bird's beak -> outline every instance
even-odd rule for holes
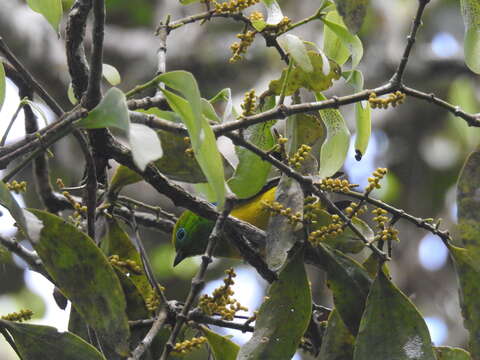
[[[180,263],[180,262],[186,258],[186,257],[182,251],[178,251],[174,260],[173,265],[174,267]]]

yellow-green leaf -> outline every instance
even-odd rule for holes
[[[104,63],[102,68],[102,72],[103,76],[110,84],[110,85],[114,86],[118,85],[121,81],[121,77],[119,72],[118,71],[114,66],[107,64]]]
[[[461,0],[460,3],[465,26],[464,47],[465,63],[474,73],[480,74],[480,58],[478,55],[480,51],[480,2],[477,0]]]
[[[347,61],[350,56],[350,51],[343,43],[335,32],[330,29],[326,24],[324,24],[323,41],[323,49],[326,55],[341,66]],[[344,26],[343,22],[340,16],[337,11],[331,11],[326,15],[326,19],[334,23],[340,24]]]
[[[210,184],[216,193],[217,205],[221,208],[225,200],[226,189],[222,159],[218,150],[215,136],[207,120],[203,115],[203,109],[199,89],[196,81],[192,74],[184,71],[175,71],[163,74],[157,77],[159,81],[163,82],[169,87],[181,93],[184,98],[164,89],[163,92],[171,108],[182,117],[190,136],[191,144],[198,162]]]
[[[119,88],[110,88],[101,101],[88,115],[88,116],[78,121],[75,125],[88,129],[93,129],[111,127],[119,128],[128,134],[130,122],[128,112],[128,107],[127,107],[125,94]]]
[[[43,15],[45,19],[49,22],[57,33],[59,32],[59,24],[61,20],[63,12],[62,5],[62,0],[27,0],[27,3],[32,10]]]
[[[239,351],[240,347],[228,338],[217,333],[211,330],[204,326],[201,326],[200,328],[207,339],[208,343],[214,354],[215,360],[235,360]]]
[[[367,149],[369,143],[371,132],[371,110],[369,102],[365,100],[355,103],[356,132],[355,141],[355,157],[357,161],[360,161]],[[344,72],[343,76],[348,79],[355,92],[359,92],[363,90],[364,82],[362,71],[357,70]]]
[[[347,155],[350,141],[350,133],[343,117],[339,110],[335,109],[323,109],[318,111],[325,125],[327,133],[326,139],[322,145],[320,152],[320,165],[319,176],[322,178],[333,176],[343,165]],[[320,93],[315,93],[318,102],[327,99]]]
[[[456,348],[443,346],[441,347],[434,347],[434,349],[436,356],[437,360],[472,360],[471,355],[466,351],[460,348]]]
[[[308,55],[313,68],[313,72],[306,72],[301,67],[294,65],[291,70],[289,76],[289,80],[286,87],[285,95],[290,96],[296,91],[301,88],[305,88],[309,90],[318,92],[331,88],[333,80],[336,80],[340,78],[340,67],[334,62],[330,60],[330,71],[326,76],[323,72],[324,68],[323,63],[323,57],[318,53],[314,51],[308,51]],[[280,95],[287,72],[286,68],[282,73],[280,79],[271,81],[269,85],[269,91],[273,94]]]
[[[363,46],[361,41],[357,35],[352,35],[345,27],[340,24],[336,23],[325,18],[321,18],[325,25],[331,29],[338,37],[344,46],[349,49],[352,57],[352,65],[351,63],[352,70],[356,68],[360,62],[363,56]]]

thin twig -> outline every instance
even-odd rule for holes
[[[43,88],[33,77],[23,65],[15,56],[8,47],[0,35],[0,51],[13,66],[32,87],[35,91],[45,102],[52,110],[57,116],[61,116],[63,114],[63,110],[60,106]]]
[[[74,132],[76,137],[85,156],[86,162],[85,168],[86,170],[86,196],[87,218],[87,232],[91,239],[95,240],[95,223],[97,199],[97,180],[95,162],[93,155],[87,140],[81,131],[78,130]]]
[[[69,13],[66,28],[66,51],[68,68],[72,82],[73,91],[76,98],[80,99],[88,87],[89,69],[83,44],[85,34],[87,19],[92,6],[92,0],[76,0]]]
[[[118,196],[118,200],[121,202],[126,202],[134,205],[148,210],[158,215],[162,215],[163,216],[169,220],[176,222],[178,219],[175,215],[164,210],[161,207],[157,206],[153,206],[126,196]]]
[[[224,209],[219,216],[209,237],[207,246],[204,254],[202,257],[202,262],[196,275],[192,281],[190,290],[182,310],[180,314],[177,315],[175,325],[166,344],[165,345],[160,360],[166,360],[169,354],[172,350],[177,337],[183,325],[188,318],[189,313],[194,301],[203,287],[205,282],[204,277],[209,264],[212,262],[213,254],[217,241],[221,236],[225,222],[229,214],[233,207],[234,199],[229,197],[227,197]]]
[[[90,63],[90,72],[89,74],[87,91],[85,101],[85,106],[89,111],[96,106],[100,101],[101,97],[101,88],[100,88],[102,76],[103,56],[104,27],[105,19],[105,7],[104,0],[95,0],[93,3],[93,8],[94,22],[92,31],[93,47]]]
[[[167,311],[164,309],[159,312],[159,313],[155,319],[150,329],[141,342],[137,346],[133,351],[131,355],[127,360],[135,360],[140,359],[144,352],[148,349],[155,337],[164,326],[167,318]]]
[[[424,10],[426,6],[430,0],[419,0],[419,4],[416,15],[414,18],[412,26],[410,33],[407,37],[407,44],[404,50],[404,52],[398,67],[391,80],[390,80],[392,84],[398,85],[402,83],[403,77],[407,64],[410,54],[416,39],[416,35],[419,28],[422,23],[422,18]]]

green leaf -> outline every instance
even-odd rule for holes
[[[161,110],[158,108],[152,107],[152,108],[145,110],[140,109],[137,111],[148,114],[152,114],[162,119],[176,123],[183,123],[182,118],[176,113],[172,111],[169,111]]]
[[[228,179],[228,184],[231,190],[240,198],[248,198],[258,193],[266,182],[271,168],[271,164],[263,160],[258,156],[249,150],[242,147],[236,147],[235,149],[239,159],[239,163],[232,178]],[[275,121],[256,124],[244,130],[245,139],[263,150],[268,151],[274,146],[275,142],[271,129]]]
[[[72,83],[70,81],[67,92],[67,96],[71,104],[74,105],[78,103],[78,101],[76,97],[75,96]]]
[[[350,139],[350,133],[343,117],[339,110],[335,109],[325,109],[321,110],[318,110],[326,128],[327,135],[320,151],[320,167],[319,176],[322,178],[332,176],[342,167],[347,156]],[[316,93],[316,100],[322,101],[327,99],[320,93]]]
[[[159,138],[154,130],[143,124],[130,124],[129,138],[129,142],[131,149],[134,162],[139,169],[143,171],[150,162],[158,159],[163,156],[163,150]]]
[[[119,280],[104,254],[88,236],[58,216],[39,210],[29,209],[43,224],[40,235],[40,239],[32,243],[47,271],[65,296],[69,299],[88,324],[94,329],[102,343],[107,345],[121,355],[126,356],[129,351],[128,340],[130,335],[126,310],[126,302]]]
[[[235,360],[239,351],[240,347],[229,339],[228,337],[219,334],[211,330],[204,326],[201,326],[200,328],[204,334],[207,339],[209,345],[213,352],[215,360]]]
[[[265,6],[267,10],[267,19],[266,23],[270,25],[277,25],[283,18],[284,17],[281,9],[277,1],[275,0],[262,0],[262,2]]]
[[[329,27],[338,37],[344,46],[349,49],[352,56],[352,65],[351,63],[352,70],[356,68],[361,60],[363,56],[363,46],[361,41],[358,36],[352,34],[343,26],[325,18],[321,18],[325,25]]]
[[[207,120],[214,123],[221,123],[221,119],[218,116],[214,108],[211,103],[207,100],[203,98],[201,99],[202,103],[202,113]]]
[[[465,26],[464,46],[465,64],[474,72],[480,75],[480,60],[478,55],[480,50],[480,2],[477,0],[460,0],[461,8]]]
[[[74,309],[76,308],[72,306],[70,309],[68,328],[68,331],[80,337],[87,342],[93,342],[90,336],[88,326],[79,313]]]
[[[122,261],[129,260],[133,261],[141,267],[142,261],[139,253],[133,244],[128,234],[122,228],[117,220],[113,218],[106,218],[106,231],[105,235],[101,240],[101,248],[106,256],[117,255]],[[130,273],[129,278],[133,282],[144,299],[145,301],[151,294],[152,288],[145,274],[143,272],[140,274]]]
[[[458,239],[457,244],[469,250],[478,258],[480,258],[480,214],[478,210],[480,205],[480,200],[478,196],[480,189],[480,151],[477,150],[471,153],[467,158],[459,177],[457,188],[457,204],[458,208],[457,212],[458,220],[458,224],[456,228],[458,234],[457,237]]]
[[[335,62],[331,61],[329,63],[330,72],[326,75],[324,73],[323,56],[317,52],[313,51],[308,51],[308,55],[313,66],[313,72],[307,73],[299,67],[294,65],[291,70],[289,76],[289,80],[286,88],[285,95],[290,96],[299,89],[303,87],[309,90],[318,92],[331,88],[333,80],[336,80],[340,78],[340,67]],[[280,95],[287,71],[287,69],[282,71],[280,79],[271,81],[269,85],[269,91],[273,94]]]
[[[471,355],[466,351],[462,349],[458,348],[449,347],[445,347],[441,346],[443,347],[434,347],[434,350],[436,355],[436,359],[439,360],[472,360]]]
[[[146,319],[151,317],[152,313],[147,308],[145,299],[142,295],[130,276],[124,273],[124,270],[118,267],[114,266],[118,278],[121,284],[125,297],[127,305],[127,316],[130,321]],[[149,329],[148,327],[140,327],[138,326],[131,329],[130,348],[133,349],[137,347],[139,343],[143,340]]]
[[[327,329],[323,337],[319,355],[319,359],[324,360],[349,360],[353,358],[353,355],[355,339],[346,326],[340,316],[337,310],[333,309],[329,316]]]
[[[298,36],[287,34],[278,39],[280,43],[284,48],[284,49],[293,59],[298,66],[304,71],[308,73],[312,72],[314,69],[309,57],[307,50],[302,40]]]
[[[357,33],[360,29],[366,14],[367,7],[369,4],[369,0],[334,0],[336,4],[338,12],[339,12],[348,28],[351,33]]]
[[[280,215],[270,216],[270,219],[267,230],[266,245],[266,261],[269,268],[274,271],[278,270],[284,265],[287,260],[288,253],[292,248],[296,242],[301,240],[304,234],[302,229],[292,225],[285,216]],[[275,192],[275,201],[283,204],[284,208],[290,208],[293,214],[299,213],[303,215],[304,198],[302,188],[297,181],[283,174]]]
[[[341,66],[347,61],[350,56],[350,51],[343,43],[336,33],[329,28],[326,24],[324,24],[323,41],[323,49],[325,53],[329,58],[337,63]],[[326,15],[326,19],[341,26],[345,27],[342,19],[337,11],[331,11]]]
[[[327,273],[328,285],[333,294],[335,306],[345,324],[353,335],[357,334],[360,322],[365,306],[365,304],[371,283],[371,279],[365,269],[356,261],[337,250],[331,248],[327,245],[320,244],[317,248],[317,252],[315,254],[318,258],[317,262]]]
[[[162,90],[171,108],[182,117],[190,136],[191,144],[198,162],[209,183],[216,192],[217,206],[221,208],[224,202],[226,190],[222,160],[216,144],[216,138],[208,122],[202,115],[202,103],[197,83],[192,74],[184,71],[174,71],[158,76],[159,81],[163,82],[169,87],[183,94],[184,98],[166,90]]]
[[[259,309],[254,332],[251,338],[240,350],[236,360],[290,359],[294,354],[309,323],[311,314],[311,291],[304,265],[303,251],[298,251],[279,274],[279,278],[269,288],[265,300]]]
[[[0,110],[1,110],[5,99],[6,87],[6,79],[4,67],[2,62],[0,60]]]
[[[423,318],[411,301],[380,271],[373,284],[366,303],[365,312],[362,318],[358,335],[355,343],[354,360],[388,359],[405,360],[436,360],[433,350],[428,329]]]
[[[226,122],[232,113],[233,107],[233,103],[232,99],[231,90],[230,88],[224,88],[213,97],[214,98],[209,99],[209,101],[212,105],[215,104],[220,101],[224,101],[226,103],[224,111],[222,118],[222,122]]]
[[[480,339],[478,335],[480,332],[480,303],[478,300],[480,297],[480,282],[477,280],[480,279],[480,259],[477,252],[449,245],[450,254],[453,261],[460,287],[459,292],[460,304],[464,321],[464,326],[469,332],[469,349],[472,354],[480,354]]]
[[[104,63],[102,69],[102,73],[104,78],[108,81],[110,85],[115,86],[121,83],[121,77],[119,72],[118,71],[114,66],[107,64]]]
[[[52,26],[57,33],[59,32],[59,24],[61,20],[63,12],[62,5],[62,0],[27,0],[27,3],[32,10],[36,12],[41,14]]]
[[[355,141],[355,150],[356,154],[355,157],[357,161],[360,161],[363,156],[366,152],[371,134],[371,110],[369,102],[365,100],[355,103],[356,131],[357,130]],[[362,72],[358,70],[353,70],[343,74],[346,79],[349,79],[349,82],[352,86],[355,92],[359,92],[363,90],[364,81]]]
[[[2,320],[0,320],[0,328],[6,329],[13,338],[19,354],[23,360],[58,359],[81,360],[105,360],[105,357],[92,346],[74,334],[67,332],[59,332],[55,327],[19,323]]]
[[[128,134],[130,122],[129,120],[128,109],[125,96],[123,92],[117,88],[110,88],[107,92],[100,103],[88,114],[88,116],[78,121],[75,125],[88,129],[93,129],[111,127],[119,128]]]

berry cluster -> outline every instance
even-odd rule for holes
[[[388,97],[381,98],[377,98],[377,96],[375,92],[370,93],[368,101],[369,101],[370,105],[373,109],[378,108],[380,108],[387,109],[390,104],[393,108],[394,107],[401,104],[405,101],[406,95],[399,91],[394,92],[396,93],[392,93],[387,96]]]
[[[13,180],[13,181],[6,184],[8,190],[12,191],[16,193],[25,192],[27,191],[27,182],[25,181],[18,182],[15,180]]]
[[[388,241],[392,240],[399,241],[398,234],[398,230],[393,228],[388,224],[389,218],[385,216],[388,212],[386,210],[379,208],[372,210],[372,214],[377,215],[373,219],[377,224],[377,226],[380,230],[379,239],[383,241]]]
[[[120,268],[126,272],[129,273],[133,274],[138,275],[142,274],[142,268],[134,261],[130,259],[121,260],[119,256],[117,255],[113,255],[109,257],[109,260],[111,264]]]
[[[338,178],[335,179],[331,178],[325,178],[327,179],[322,179],[318,185],[322,191],[323,190],[334,192],[339,192],[346,193],[350,192],[351,188],[353,188],[357,186],[358,185],[350,184],[348,180],[344,179],[343,180]]]
[[[233,54],[229,61],[230,63],[234,63],[242,59],[247,50],[253,42],[257,31],[248,30],[248,31],[236,35],[241,41],[233,43],[230,47]]]
[[[234,14],[240,12],[245,9],[258,3],[261,0],[232,0],[222,3],[214,2],[215,6],[215,12],[217,13],[228,14]]]
[[[328,225],[320,227],[319,229],[312,232],[308,235],[308,240],[312,245],[317,246],[320,242],[324,241],[328,237],[335,237],[341,234],[344,230],[344,224],[341,220],[339,215],[334,214],[330,216],[332,222]]]
[[[281,33],[286,32],[289,28],[291,24],[291,19],[286,16],[284,16],[281,21],[277,24],[275,25],[275,29],[277,33]]]
[[[191,339],[180,342],[175,344],[172,350],[172,355],[180,355],[182,356],[187,354],[196,349],[200,348],[207,340],[207,338],[203,336],[199,337],[195,337]]]
[[[242,306],[238,301],[232,298],[234,291],[230,288],[234,283],[233,279],[236,275],[233,269],[231,267],[224,272],[228,275],[224,280],[224,285],[214,290],[212,296],[206,295],[201,295],[198,306],[205,314],[210,315],[216,314],[221,316],[222,319],[232,321],[235,315],[239,311],[249,311],[246,307]]]
[[[152,290],[149,296],[145,299],[146,307],[148,310],[153,312],[156,311],[160,304],[160,299],[157,293],[152,289]],[[161,288],[162,292],[164,289],[162,286]]]
[[[10,321],[14,321],[18,322],[27,321],[31,319],[33,315],[33,311],[29,309],[23,309],[18,312],[10,313],[6,315],[0,317],[0,319]]]
[[[366,209],[366,207],[364,206],[359,206],[361,205],[355,202],[351,202],[349,206],[344,209],[344,211],[349,218],[352,218],[356,216],[359,216],[365,213]]]
[[[289,164],[297,168],[300,168],[311,150],[311,147],[305,144],[302,144],[295,154],[292,155],[289,160]]]
[[[262,13],[258,11],[253,11],[249,16],[249,20],[252,22],[259,21],[263,21],[264,19],[264,17]]]
[[[276,201],[272,202],[267,201],[263,201],[262,203],[265,207],[266,209],[275,214],[283,216],[287,218],[289,223],[293,225],[294,224],[303,222],[302,221],[302,214],[299,212],[293,213],[293,211],[291,208],[287,208],[282,204]]]
[[[369,184],[365,190],[365,193],[368,194],[375,189],[379,189],[382,187],[379,183],[383,178],[386,174],[388,170],[385,168],[378,168],[373,172],[372,177],[369,177],[368,180]]]
[[[245,117],[253,114],[255,110],[256,106],[256,99],[255,90],[253,89],[250,91],[245,93],[244,97],[243,102],[241,105],[242,111],[242,117]]]

